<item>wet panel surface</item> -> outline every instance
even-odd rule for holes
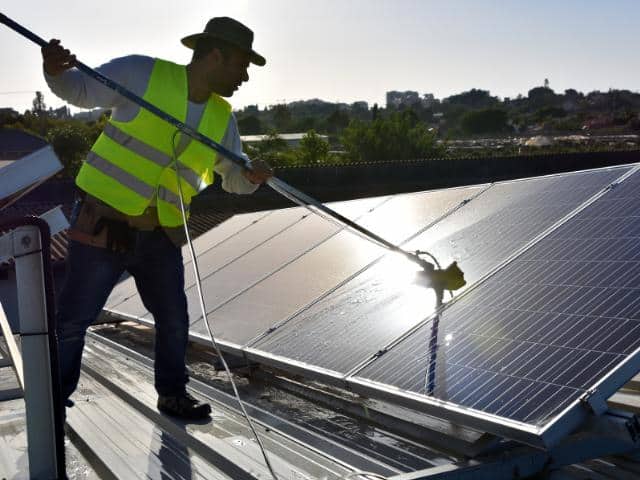
[[[416,266],[398,256],[391,256],[345,284],[251,347],[267,354],[280,356],[285,363],[289,359],[345,374],[386,346],[390,342],[422,321],[433,313],[435,305],[433,292],[416,276]],[[406,250],[429,249],[446,267],[448,260],[457,259],[468,281],[472,283],[529,242],[627,170],[616,168],[497,184],[406,244]]]
[[[439,322],[428,322],[359,372],[357,377],[447,401],[479,411],[542,427],[617,367],[640,347],[640,180],[640,175],[635,174],[564,224],[443,312]],[[606,398],[630,378],[620,378],[613,382],[600,386],[600,393]]]
[[[276,324],[288,318],[384,254],[387,251],[347,231],[342,231],[284,268],[249,289],[241,295],[211,313],[210,317],[215,332],[218,337],[240,344],[246,343]],[[465,200],[481,192],[482,186],[412,194],[399,195],[361,217],[359,223],[393,242],[402,242],[459,205]],[[321,342],[325,339],[320,335],[317,342]],[[419,295],[422,300],[424,295],[421,289]],[[409,278],[413,282],[413,273]]]

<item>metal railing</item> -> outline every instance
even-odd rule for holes
[[[11,330],[7,321],[3,321],[2,330],[9,349],[11,360],[24,393],[26,415],[29,468],[30,478],[55,479],[66,478],[65,469],[63,420],[64,411],[61,400],[54,313],[54,293],[50,262],[50,229],[47,221],[33,216],[20,219],[14,219],[0,223],[0,231],[9,231],[0,237],[0,259],[13,258],[15,264],[21,344],[21,355],[15,344]]]

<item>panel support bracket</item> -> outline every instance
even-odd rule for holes
[[[597,389],[592,389],[587,391],[581,399],[584,404],[587,405],[591,412],[597,416],[599,416],[607,412],[609,409],[606,399]]]

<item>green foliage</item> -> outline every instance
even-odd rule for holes
[[[508,120],[507,112],[500,109],[490,108],[488,109],[478,110],[465,113],[461,119],[461,128],[465,133],[474,135],[477,134],[502,133],[508,129],[507,118]]]
[[[315,130],[320,120],[311,116],[305,116],[295,121],[291,129],[297,132],[304,131]]]
[[[93,127],[83,123],[75,121],[67,121],[51,127],[46,136],[47,141],[52,145],[64,168],[63,172],[63,176],[74,178],[77,174],[83,160],[95,141],[99,127]]]
[[[495,105],[499,103],[498,98],[491,96],[489,91],[477,89],[471,89],[471,90],[447,97],[443,102],[452,105],[456,105],[468,108],[478,109],[481,108],[487,108]]]
[[[407,112],[393,114],[385,118],[379,118],[369,123],[354,120],[342,133],[341,142],[351,161],[388,161],[427,158],[442,154],[442,149],[436,145],[434,133],[429,132],[425,124],[416,120],[415,116]]]
[[[530,109],[539,109],[546,106],[553,106],[559,98],[552,89],[545,86],[546,87],[536,87],[528,91],[528,105]]]
[[[245,150],[250,158],[259,158],[267,162],[273,166],[279,166],[288,165],[295,162],[290,155],[288,146],[285,140],[281,138],[275,130],[270,130],[265,136],[263,140],[252,145],[246,145]]]
[[[263,131],[263,126],[261,120],[255,115],[248,115],[242,117],[238,119],[238,128],[242,135],[252,135],[261,134]]]
[[[350,116],[345,110],[337,109],[329,115],[326,120],[327,127],[326,130],[329,134],[335,135],[340,133],[342,131],[349,125],[350,121]]]
[[[553,131],[564,133],[580,132],[583,124],[579,119],[571,118],[561,118],[549,121],[548,128]]]
[[[303,165],[311,165],[321,163],[325,163],[327,159],[329,151],[329,143],[317,134],[314,130],[309,130],[302,139],[297,150],[297,155],[299,163]]]
[[[561,118],[566,116],[567,112],[563,109],[558,107],[552,106],[547,106],[538,110],[535,114],[535,118],[540,121],[551,118]]]
[[[280,104],[274,106],[272,110],[273,120],[276,130],[282,132],[286,132],[290,125],[292,117],[289,109],[286,104]]]

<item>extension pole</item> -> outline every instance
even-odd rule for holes
[[[243,158],[173,117],[116,82],[98,72],[76,59],[74,66],[87,75],[113,90],[172,125],[185,134],[207,146],[235,163],[245,170],[251,171],[250,167]],[[404,250],[337,212],[311,197],[275,177],[271,177],[267,182],[273,189],[282,194],[282,190],[302,203],[312,206],[343,224],[365,236],[370,240],[392,251],[400,253],[412,261],[417,262],[424,270],[433,271],[433,266],[415,254]],[[43,48],[48,42],[0,12],[0,22]]]

